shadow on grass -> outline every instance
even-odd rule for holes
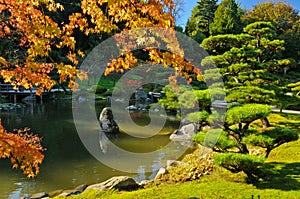
[[[282,127],[288,128],[291,129],[298,130],[299,132],[299,127],[300,123],[296,122],[277,122],[276,124]]]
[[[288,191],[293,190],[300,190],[300,162],[290,163],[276,163],[272,162],[274,163],[266,163],[266,167],[267,171],[264,172],[264,174],[263,181],[257,182],[259,183],[254,183],[253,185],[260,189],[265,189],[267,188],[272,189],[276,189]]]

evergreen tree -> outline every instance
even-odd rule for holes
[[[241,20],[241,16],[242,12],[239,6],[235,1],[236,0],[223,0],[219,5],[217,9],[214,14],[214,19],[212,23],[210,25],[210,34],[212,35],[238,33],[241,31],[242,24]]]
[[[235,35],[231,34],[227,35],[218,35],[209,37],[202,42],[202,47],[212,53],[211,59],[217,64],[224,76],[227,89],[232,89],[241,86],[260,86],[258,87],[266,86],[269,90],[271,85],[274,85],[274,80],[279,84],[278,75],[284,74],[285,64],[290,65],[293,63],[293,59],[282,59],[281,53],[284,49],[284,41],[279,39],[278,36],[274,30],[274,26],[269,22],[255,22],[244,28],[244,33]]]
[[[285,93],[287,92],[285,85],[290,81],[288,76],[284,75],[287,69],[293,65],[295,61],[293,59],[283,58],[282,53],[284,50],[284,40],[279,40],[274,27],[271,22],[255,22],[243,28],[245,33],[235,35],[231,34],[227,35],[218,35],[209,37],[202,42],[202,47],[213,54],[209,59],[212,59],[216,64],[223,76],[225,82],[225,86],[228,91],[227,101],[236,101],[242,104],[254,103],[280,105],[279,107],[292,105],[288,103],[300,103],[296,98],[291,99],[287,101]],[[264,118],[261,119],[266,128],[268,125],[268,121]],[[206,65],[205,60],[201,64]]]
[[[256,5],[253,10],[248,11],[247,15],[243,17],[246,22],[251,23],[258,21],[265,21],[270,22],[274,25],[276,33],[281,39],[285,40],[285,50],[284,54],[295,59],[299,61],[300,49],[299,45],[300,39],[300,19],[299,12],[290,5],[284,2],[267,2]]]
[[[217,4],[216,4],[218,0],[199,0],[197,3],[197,7],[198,11],[196,15],[196,17],[199,17],[199,20],[198,27],[205,36],[208,37],[210,36],[210,32],[209,28],[211,23],[212,23],[214,18],[214,14],[217,9]]]
[[[195,6],[192,11],[192,13],[188,20],[186,24],[185,30],[185,34],[193,39],[198,42],[201,43],[205,37],[205,36],[201,31],[199,28],[200,18],[197,14],[199,11],[197,6]]]

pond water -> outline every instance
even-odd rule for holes
[[[83,145],[76,130],[73,119],[72,110],[72,101],[51,101],[41,103],[29,104],[22,108],[8,112],[0,112],[3,126],[10,131],[15,128],[19,128],[30,127],[32,131],[37,133],[43,137],[43,146],[48,149],[44,152],[45,159],[41,166],[40,174],[34,179],[28,179],[18,170],[12,169],[8,160],[0,160],[0,198],[19,198],[20,194],[27,194],[41,192],[48,192],[60,189],[70,189],[82,184],[89,184],[101,182],[114,176],[123,175],[133,176],[137,181],[154,178],[160,166],[159,161],[165,158],[165,153],[174,153],[171,151],[162,153],[158,152],[154,155],[158,156],[151,163],[140,160],[140,165],[134,169],[136,173],[126,173],[109,167],[103,164],[92,156]],[[138,153],[141,152],[155,151],[169,143],[169,136],[167,135],[179,126],[179,122],[175,120],[168,120],[161,132],[162,135],[158,135],[142,140],[123,134],[114,139],[112,142],[125,150]],[[96,108],[97,115],[105,105],[105,104],[98,102]]]

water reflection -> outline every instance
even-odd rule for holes
[[[105,154],[107,153],[107,149],[109,144],[109,140],[103,131],[99,131],[99,144],[101,151]]]
[[[158,152],[152,162],[144,161],[140,161],[140,165],[134,169],[136,174],[130,174],[113,169],[102,164],[93,157],[90,154],[83,145],[78,135],[73,121],[72,110],[72,103],[68,101],[52,101],[41,104],[29,104],[24,108],[8,112],[0,112],[0,116],[3,124],[7,129],[11,131],[15,128],[31,127],[32,132],[36,132],[43,137],[43,146],[47,148],[45,152],[45,159],[41,167],[41,172],[36,179],[32,180],[27,179],[20,170],[12,170],[8,160],[0,160],[0,198],[19,198],[19,194],[41,192],[45,191],[47,192],[59,189],[68,189],[83,184],[90,184],[103,181],[111,177],[121,175],[127,175],[132,176],[139,181],[153,178],[156,172],[159,168],[162,160],[168,155],[164,152]],[[148,139],[139,139],[123,134],[115,139],[100,136],[98,126],[89,125],[89,121],[83,121],[83,126],[87,127],[89,132],[95,133],[100,138],[95,140],[97,141],[98,150],[102,150],[105,154],[109,154],[109,150],[107,143],[109,138],[117,146],[123,148],[124,150],[146,152],[156,150],[166,145],[169,141],[168,136],[155,136]],[[172,132],[178,123],[174,122],[164,128],[164,132]],[[98,116],[105,104],[99,103],[96,108],[96,117]],[[119,161],[123,158],[116,154],[111,154],[111,161]],[[145,172],[150,169],[150,172]]]

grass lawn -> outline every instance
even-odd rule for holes
[[[187,198],[196,198],[223,199],[227,198],[242,199],[248,199],[257,198],[264,199],[268,198],[272,199],[276,198],[285,199],[300,199],[300,140],[288,143],[282,145],[271,152],[269,157],[266,162],[267,167],[269,167],[270,172],[266,179],[255,184],[248,184],[246,181],[246,175],[242,173],[233,174],[226,170],[216,167],[212,175],[203,177],[199,180],[190,182],[171,184],[164,184],[152,185],[148,188],[130,192],[113,190],[115,191],[110,191],[100,192],[92,190],[87,191],[80,195],[69,197],[72,198],[110,198],[114,199],[151,198],[169,198],[173,199],[176,198],[180,199]],[[281,126],[285,126],[300,131],[300,115],[296,115],[272,113],[269,118],[272,125]]]
[[[212,199],[223,198],[241,199],[262,198],[260,199],[269,198],[276,198],[281,199],[286,198],[295,199],[299,199],[299,191],[285,191],[269,189],[258,189],[251,185],[240,183],[229,182],[225,180],[221,179],[217,179],[213,180],[203,181],[196,182],[198,181],[184,183],[180,184],[170,185],[165,185],[157,186],[146,189],[133,192],[104,192],[102,193],[94,191],[90,191],[81,196],[75,198],[105,198],[120,199],[147,198],[155,198],[160,199],[164,198],[168,199],[173,198],[204,198]]]

